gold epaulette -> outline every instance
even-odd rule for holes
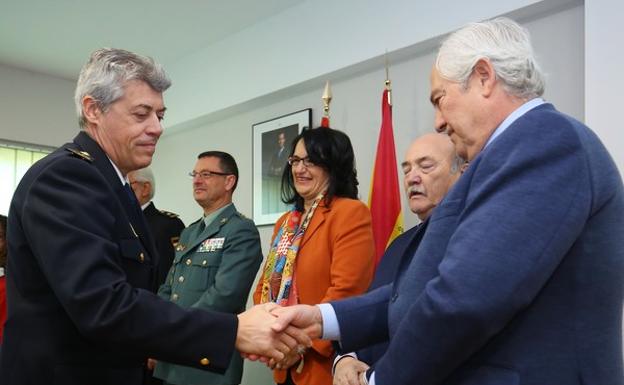
[[[178,218],[179,216],[178,214],[164,210],[159,210],[160,213],[168,217],[173,218]]]
[[[93,162],[94,159],[93,158],[89,153],[85,151],[81,151],[73,148],[66,148],[67,152],[68,151],[75,156],[89,162]]]

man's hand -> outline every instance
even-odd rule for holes
[[[300,351],[304,351],[303,349],[297,348],[290,351],[281,362],[277,362],[271,359],[267,365],[270,369],[281,369],[283,370],[291,367],[301,360],[301,356]]]
[[[271,313],[278,317],[272,327],[274,332],[281,332],[287,329],[290,325],[305,331],[311,339],[319,339],[322,335],[322,318],[320,310],[317,306],[305,305],[295,305],[293,306],[272,308]]]
[[[360,385],[360,381],[361,373],[366,371],[369,367],[367,364],[350,356],[343,356],[336,364],[333,379],[333,385]]]
[[[246,357],[252,359],[262,359],[264,356],[267,360],[272,358],[277,362],[282,361],[286,355],[292,350],[297,348],[297,345],[310,346],[312,341],[305,332],[295,327],[286,325],[284,328],[277,331],[272,328],[278,318],[270,312],[280,307],[273,303],[260,304],[238,315],[239,323],[237,333],[235,347]]]

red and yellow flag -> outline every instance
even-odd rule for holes
[[[392,111],[389,82],[388,80],[382,98],[382,119],[377,148],[375,163],[372,175],[371,187],[369,195],[369,206],[371,213],[376,255],[375,266],[379,263],[386,248],[403,230],[403,223],[395,146],[393,134]]]

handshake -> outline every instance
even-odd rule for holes
[[[274,303],[266,303],[257,305],[238,315],[238,327],[235,345],[236,349],[247,359],[264,362],[271,368],[287,368],[299,360],[301,352],[312,345],[312,340],[322,337],[322,319],[319,307],[307,305],[301,305],[282,307]]]

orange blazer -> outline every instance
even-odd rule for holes
[[[299,298],[298,302],[304,304],[316,304],[352,296],[365,292],[373,277],[374,245],[370,211],[361,201],[347,198],[334,198],[328,208],[323,202],[318,206],[301,242],[295,265],[295,276]],[[302,373],[295,373],[296,365],[291,368],[291,377],[297,385],[332,385],[331,365],[334,351],[330,341],[315,340],[312,347],[305,353]],[[286,378],[286,370],[274,370],[274,378],[277,383],[283,383]],[[271,244],[287,215],[285,213],[275,224]],[[254,303],[259,303],[261,295],[262,279],[254,292]]]

